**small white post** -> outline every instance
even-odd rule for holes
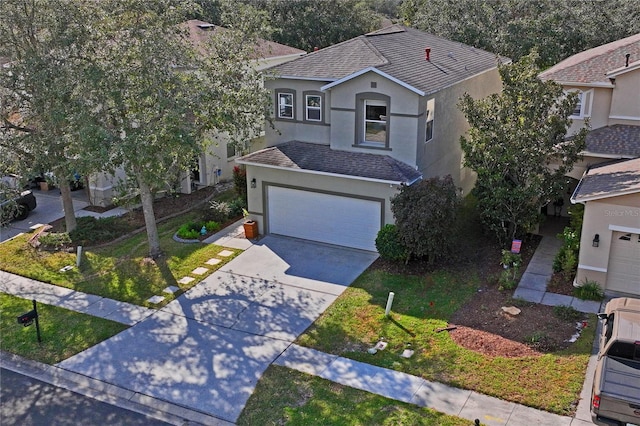
[[[82,250],[82,246],[77,246],[77,256],[76,265],[79,269],[81,262]]]
[[[385,312],[385,316],[389,316],[390,314],[391,309],[394,297],[394,292],[390,292],[389,294]]]

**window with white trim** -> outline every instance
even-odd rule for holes
[[[386,145],[387,125],[387,103],[379,100],[364,100],[364,142]]]
[[[322,121],[322,97],[319,95],[305,95],[305,119],[308,121]]]
[[[435,104],[435,99],[431,99],[427,102],[427,106],[425,114],[426,123],[425,126],[425,142],[429,142],[433,137],[434,112]]]
[[[578,97],[578,101],[570,117],[576,119],[582,119],[591,116],[591,104],[593,96],[593,89],[585,91],[575,90],[569,90],[568,93],[576,93]]]
[[[285,119],[294,119],[294,93],[282,92],[278,94],[278,101],[277,99],[278,107],[278,118]]]

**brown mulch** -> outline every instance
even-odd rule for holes
[[[547,291],[558,294],[574,296],[574,292],[575,288],[573,285],[573,277],[566,278],[563,274],[559,273],[554,273],[547,287]]]

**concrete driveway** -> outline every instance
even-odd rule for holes
[[[290,344],[301,333],[375,260],[377,254],[281,237],[267,236],[186,293],[146,320],[120,334],[60,363],[61,367],[141,393],[204,412],[226,421],[235,422],[264,371]]]
[[[42,191],[35,189],[32,191],[36,198],[37,206],[24,221],[18,221],[14,220],[7,225],[0,228],[0,242],[10,239],[21,233],[29,232],[45,224],[48,224],[65,216],[59,189],[55,189],[48,191]],[[72,193],[74,208],[75,212],[89,205],[84,191],[76,191]]]

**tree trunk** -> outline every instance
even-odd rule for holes
[[[154,259],[161,255],[161,250],[158,232],[153,207],[153,195],[149,186],[143,179],[141,176],[138,176],[138,181],[142,206],[149,246],[149,256]]]
[[[65,220],[66,232],[68,233],[76,229],[77,223],[74,210],[73,201],[71,195],[70,185],[68,180],[64,178],[61,178],[58,183],[60,189],[63,208],[65,216]]]

